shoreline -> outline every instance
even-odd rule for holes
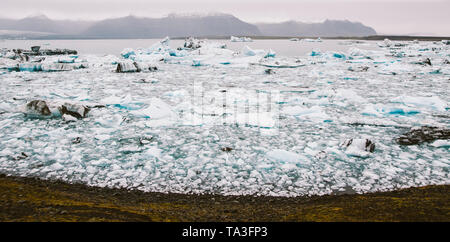
[[[438,185],[410,188],[387,192],[379,192],[363,194],[348,194],[290,198],[286,197],[202,195],[180,194],[170,194],[122,189],[93,187],[80,184],[71,184],[60,181],[46,180],[35,178],[7,176],[0,173],[0,221],[31,221],[73,221],[135,221],[180,222],[282,222],[286,221],[307,222],[313,221],[322,222],[369,222],[382,221],[386,222],[399,221],[450,221],[450,185]]]

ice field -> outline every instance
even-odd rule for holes
[[[240,51],[226,48],[230,41],[199,41],[192,38],[183,45],[172,45],[171,40],[165,39],[140,49],[124,48],[120,56],[83,54],[62,56],[47,56],[43,61],[33,56],[27,63],[14,59],[13,53],[5,49],[0,51],[0,173],[85,183],[93,186],[126,188],[147,191],[186,193],[209,193],[229,195],[256,195],[293,196],[382,191],[415,186],[450,183],[450,140],[440,139],[415,145],[401,145],[395,140],[412,128],[426,126],[450,128],[450,46],[448,42],[396,41],[360,41],[342,40],[340,44],[347,46],[347,51],[328,51],[328,40],[320,40],[319,47],[298,56],[279,56],[276,45],[268,49],[254,49],[245,45]],[[76,118],[61,113],[59,108],[63,105],[82,105],[90,109],[85,117]],[[33,100],[44,100],[50,111],[50,115],[41,115],[26,107]],[[295,41],[300,47],[304,41]]]

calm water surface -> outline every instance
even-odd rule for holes
[[[13,49],[15,48],[28,49],[32,46],[38,45],[44,48],[60,48],[75,49],[81,54],[92,54],[103,55],[108,54],[119,55],[124,48],[144,48],[149,47],[161,39],[116,39],[112,40],[6,40],[0,43],[0,48],[8,48]],[[253,49],[273,49],[278,55],[287,56],[300,56],[308,54],[313,50],[330,51],[341,51],[346,52],[349,48],[354,47],[362,49],[376,49],[376,41],[365,41],[361,44],[349,45],[351,40],[324,40],[322,42],[291,41],[286,39],[264,40],[255,40],[252,42],[233,42],[224,39],[222,40],[212,40],[218,42],[225,43],[228,48],[236,51],[241,50],[246,45]],[[171,40],[170,45],[174,48],[183,46],[185,40]]]

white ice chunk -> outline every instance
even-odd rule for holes
[[[304,164],[309,162],[308,158],[302,155],[292,152],[284,150],[279,149],[275,149],[266,153],[266,156],[270,159],[287,163]]]

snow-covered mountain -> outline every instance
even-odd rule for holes
[[[91,26],[86,30],[81,33],[81,35],[104,38],[158,38],[166,36],[174,37],[197,36],[219,36],[242,35],[262,35],[257,27],[251,24],[242,21],[232,15],[224,14],[216,15],[200,16],[196,15],[190,16],[171,15],[163,18],[142,18],[131,16],[120,18],[103,20]]]
[[[32,16],[17,20],[11,19],[0,19],[0,30],[19,31],[23,32],[24,37],[32,38],[36,35],[27,35],[26,32],[33,32],[48,33],[48,36],[40,35],[40,38],[111,38],[115,39],[124,38],[159,38],[167,36],[172,37],[185,37],[190,36],[207,37],[250,36],[320,36],[324,37],[341,36],[361,36],[376,35],[375,30],[360,23],[347,21],[332,20],[327,20],[322,23],[306,23],[291,21],[280,23],[251,24],[243,21],[230,14],[215,13],[213,14],[197,14],[193,15],[181,14],[171,14],[166,17],[158,18],[137,17],[131,15],[126,17],[114,18],[97,21],[53,20],[43,15]],[[0,33],[1,38],[9,35]]]

